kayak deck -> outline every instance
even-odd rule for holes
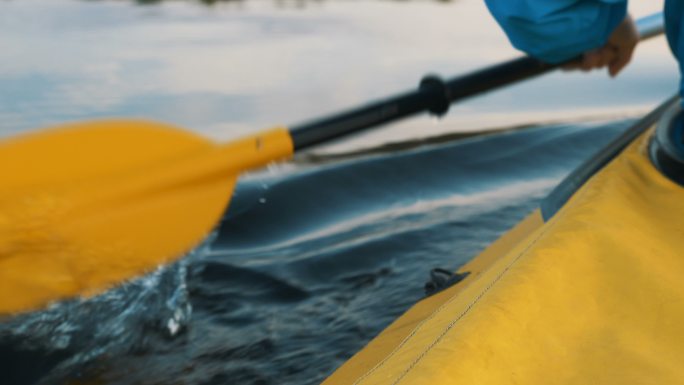
[[[421,384],[466,383],[489,384],[515,383],[536,384],[618,383],[673,383],[684,377],[684,335],[679,331],[684,315],[683,259],[678,244],[684,235],[684,222],[680,219],[684,209],[683,188],[662,175],[648,159],[647,148],[652,134],[650,129],[586,182],[548,222],[544,223],[538,210],[462,269],[472,273],[464,281],[415,305],[328,379],[324,384]]]

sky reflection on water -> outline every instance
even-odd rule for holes
[[[0,122],[3,135],[73,120],[104,117],[140,117],[168,122],[220,139],[228,139],[272,125],[298,123],[415,87],[423,74],[434,73],[449,77],[517,56],[479,0],[448,2],[343,1],[299,2],[259,1],[229,2],[207,7],[194,2],[166,2],[149,7],[121,1],[24,0],[0,4]],[[589,115],[641,113],[676,91],[678,74],[663,38],[641,45],[634,64],[615,81],[602,74],[555,74],[454,106],[448,116],[438,122],[423,115],[378,131],[361,140],[347,142],[348,147],[454,131],[545,120],[579,119]],[[662,1],[632,1],[634,15],[643,15],[660,9]]]

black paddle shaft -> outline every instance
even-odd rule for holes
[[[423,79],[418,90],[377,102],[331,117],[294,127],[291,132],[296,151],[325,141],[373,127],[409,116],[420,112],[427,111],[439,116],[446,113],[451,103],[510,84],[537,76],[557,68],[563,64],[547,64],[531,57],[525,56],[445,81],[435,76],[428,76]],[[639,19],[636,23],[640,41],[663,34],[664,24],[663,13],[659,12]]]
[[[294,143],[295,151],[349,134],[354,133],[425,111],[440,116],[446,113],[451,103],[513,83],[540,75],[560,66],[560,64],[548,64],[531,57],[527,56],[512,60],[445,81],[436,76],[429,75],[422,80],[417,90],[383,100],[327,118],[291,128],[291,135]]]

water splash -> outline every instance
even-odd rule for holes
[[[116,354],[143,349],[154,338],[174,338],[186,329],[191,319],[192,311],[186,281],[188,263],[205,254],[216,234],[211,234],[202,244],[175,263],[159,267],[148,275],[128,281],[120,286],[90,298],[78,298],[52,304],[47,309],[13,317],[0,325],[0,351],[3,355],[19,357],[25,353],[53,356],[69,355],[68,359],[53,361],[47,376],[42,378],[39,384],[48,384],[57,378],[63,378],[105,353]],[[17,374],[17,383],[31,383],[24,374]],[[10,371],[9,376],[12,380],[12,364],[5,362],[3,372]]]

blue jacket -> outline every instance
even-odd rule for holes
[[[615,28],[624,18],[626,14],[627,0],[485,0],[490,11],[506,33],[513,46],[537,58],[550,63],[557,63],[579,55],[588,50],[602,46]],[[684,17],[684,0],[665,0],[665,17],[667,38],[675,57],[679,60],[680,72],[684,74],[684,29],[681,24]],[[680,92],[684,97],[684,81],[680,85]]]
[[[684,74],[684,28],[682,28],[682,23],[684,19],[684,0],[666,0],[664,14],[665,12],[665,22],[667,38],[674,55],[678,59],[679,63],[680,74]],[[680,94],[682,97],[682,104],[684,107],[684,75],[680,81]]]
[[[564,61],[605,43],[613,30],[626,16],[626,0],[486,0],[486,4],[495,18],[507,34],[513,46],[544,61],[552,63]]]

